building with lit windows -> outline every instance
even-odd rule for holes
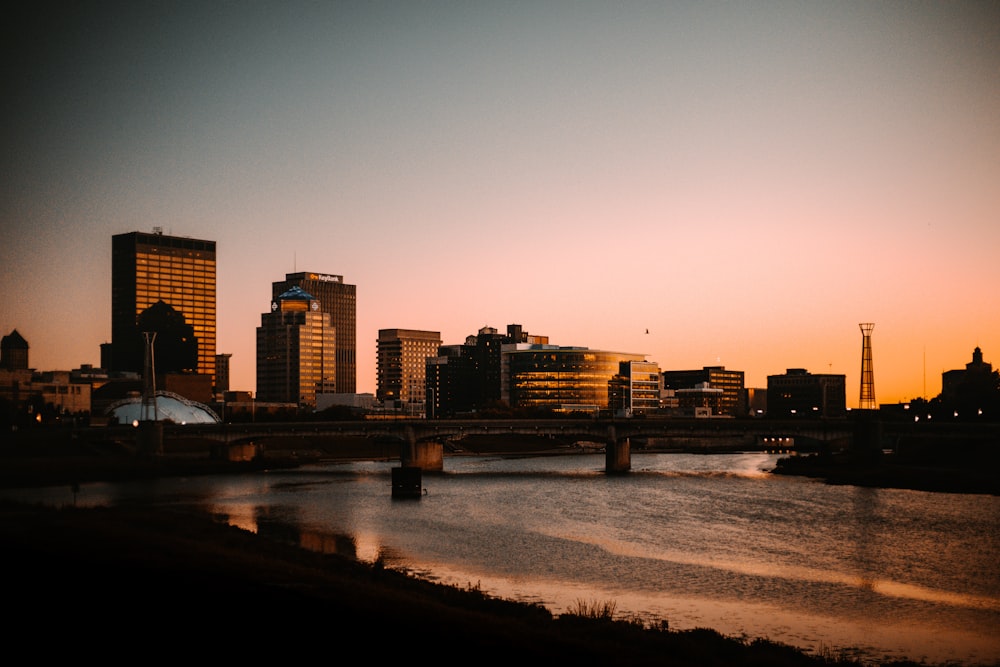
[[[767,379],[767,416],[774,418],[809,418],[814,417],[837,418],[846,416],[846,377],[841,374],[812,374],[804,369],[788,369],[785,375],[769,375]]]
[[[583,347],[568,347],[542,344],[522,343],[506,345],[502,349],[501,398],[514,408],[545,409],[570,412],[604,410],[609,409],[609,384],[619,374],[622,362],[644,362],[646,355],[596,350]]]
[[[271,312],[261,314],[261,324],[257,329],[257,401],[295,404],[301,407],[316,407],[316,394],[321,393],[332,393],[335,380],[335,329],[331,324],[329,315],[321,310],[320,301],[297,286],[275,297],[271,304]]]
[[[657,363],[648,361],[624,361],[619,364],[619,371],[609,384],[609,409],[622,416],[652,414],[660,409],[660,370]]]
[[[196,347],[190,371],[209,377],[209,384],[214,383],[216,358],[216,242],[165,235],[155,227],[153,233],[133,232],[112,236],[112,321],[111,346],[102,346],[102,366],[114,372],[143,373],[145,354],[143,332],[138,330],[138,324],[146,312],[155,313],[154,306],[175,314],[184,325],[189,327],[193,341],[183,341],[184,346],[191,342]],[[166,345],[167,336],[158,337],[156,353],[166,358],[171,354],[160,346]]]
[[[437,356],[427,359],[426,381],[428,409],[427,417],[449,416],[490,407],[501,400],[501,358],[504,345],[523,343],[548,344],[548,336],[528,334],[520,324],[508,324],[505,334],[492,327],[483,327],[474,335],[467,336],[464,344],[440,346]]]
[[[403,329],[383,329],[378,331],[376,369],[376,398],[388,407],[398,407],[409,412],[424,412],[426,391],[426,359],[438,356],[438,349],[442,342],[440,332]]]
[[[744,388],[744,371],[727,370],[722,366],[710,366],[697,370],[665,370],[662,374],[663,388],[672,390],[693,389],[701,385],[705,385],[711,389],[722,389],[722,396],[718,403],[717,414],[721,414],[734,416],[739,412]]]
[[[298,272],[285,275],[285,280],[272,283],[272,297],[276,298],[281,294],[293,287],[299,287],[319,301],[321,310],[329,315],[331,324],[336,332],[335,358],[336,362],[335,393],[352,394],[356,392],[357,359],[356,352],[357,345],[356,334],[356,286],[344,282],[344,276],[312,272]]]

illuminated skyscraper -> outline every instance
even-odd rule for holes
[[[402,329],[383,329],[378,331],[377,348],[377,398],[382,401],[392,401],[415,405],[423,405],[425,400],[426,378],[426,365],[428,357],[436,357],[442,341],[439,332]]]
[[[271,305],[271,312],[262,314],[261,326],[257,328],[257,399],[262,401],[292,403],[301,406],[316,407],[316,393],[334,393],[336,330],[331,326],[329,314],[322,311],[319,300],[296,286],[277,296]]]
[[[190,326],[197,345],[197,357],[193,371],[211,377],[214,383],[216,356],[216,242],[164,235],[155,227],[153,233],[132,232],[112,236],[112,333],[109,360],[102,359],[102,364],[114,371],[142,372],[144,361],[143,333],[136,328],[139,316],[161,301],[182,316],[186,324]]]
[[[321,311],[329,314],[331,326],[335,329],[336,337],[335,358],[336,364],[335,393],[355,393],[357,365],[356,358],[356,286],[344,283],[343,276],[308,272],[286,274],[286,280],[272,283],[272,298],[276,298],[293,287],[299,287],[319,301]]]

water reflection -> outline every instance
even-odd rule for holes
[[[1000,626],[1000,498],[830,486],[811,480],[767,475],[776,457],[755,453],[728,455],[633,455],[633,474],[609,477],[603,473],[603,454],[536,458],[466,457],[447,459],[445,473],[424,476],[429,494],[418,501],[395,504],[390,495],[391,462],[360,462],[245,476],[176,480],[130,485],[84,485],[77,495],[78,504],[148,502],[197,507],[238,527],[318,551],[386,565],[460,587],[473,585],[492,595],[543,604],[557,614],[573,608],[579,600],[613,600],[619,613],[651,620],[668,619],[672,628],[712,627],[726,634],[770,638],[809,650],[834,649],[871,660],[890,658],[975,664],[1000,661],[995,628]],[[52,500],[72,501],[69,489],[38,491]]]

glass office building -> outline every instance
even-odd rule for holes
[[[216,242],[165,235],[155,228],[153,233],[133,232],[112,236],[112,336],[109,359],[102,359],[102,365],[113,371],[143,372],[144,362],[143,338],[136,325],[139,315],[161,300],[181,314],[197,341],[197,373],[211,377],[214,384],[216,357]]]
[[[548,408],[556,410],[603,410],[609,408],[609,385],[619,372],[622,362],[645,361],[645,355],[597,350],[581,347],[567,347],[532,344],[513,344],[502,347],[502,399],[512,407],[525,408]]]

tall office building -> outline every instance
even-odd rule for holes
[[[377,348],[377,398],[382,401],[394,401],[406,404],[424,404],[426,384],[426,364],[428,357],[438,357],[438,349],[442,342],[439,332],[399,329],[383,329],[378,331]]]
[[[276,298],[281,294],[293,287],[299,287],[319,301],[321,311],[329,314],[331,324],[336,332],[336,346],[335,350],[336,368],[335,393],[356,393],[356,375],[357,371],[356,348],[356,286],[344,283],[343,276],[309,272],[287,273],[284,281],[274,282],[272,286],[272,297]]]
[[[257,329],[257,399],[266,402],[293,403],[300,406],[316,407],[316,393],[334,393],[336,329],[330,324],[330,315],[322,311],[319,300],[296,285],[272,300],[271,312],[262,314],[261,324]]]
[[[216,242],[164,235],[157,227],[152,233],[134,232],[112,236],[112,336],[109,359],[101,361],[112,371],[142,372],[144,363],[144,339],[137,326],[141,315],[161,301],[182,317],[184,322],[191,327],[196,342],[197,352],[193,370],[214,380],[216,357]]]

